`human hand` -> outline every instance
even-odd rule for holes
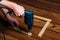
[[[16,16],[24,16],[24,7],[19,5],[14,5],[14,9],[13,10]]]
[[[13,10],[15,15],[18,16],[24,16],[24,9],[25,11],[24,7],[13,2],[9,1],[4,1],[0,2],[2,4]]]
[[[9,16],[7,16],[8,22],[14,27],[15,26],[15,27],[19,25],[19,22],[17,21],[17,19],[15,19],[15,18],[9,15]],[[8,14],[7,14],[8,15]]]

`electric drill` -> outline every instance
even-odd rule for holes
[[[33,23],[33,11],[27,10],[25,10],[25,14],[24,21],[26,22],[24,23],[28,25],[28,30],[30,31],[32,29]]]
[[[28,28],[27,26],[29,32],[32,28],[33,24],[33,11],[28,10],[24,10],[25,14],[24,19],[25,24],[27,24]],[[14,11],[12,11],[12,10],[8,12],[10,13]],[[24,29],[24,28],[23,27],[23,29]]]

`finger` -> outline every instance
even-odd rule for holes
[[[24,17],[26,15],[24,14],[21,16]]]

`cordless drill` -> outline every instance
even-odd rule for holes
[[[26,23],[28,27],[28,31],[30,31],[32,29],[33,23],[33,11],[28,10],[24,10],[25,14],[24,19],[25,25]],[[9,13],[14,12],[12,10],[7,13]]]
[[[28,30],[30,31],[32,29],[33,23],[33,11],[27,10],[25,10],[25,14],[24,21],[26,22],[24,23],[28,25]]]

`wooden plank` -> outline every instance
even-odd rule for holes
[[[26,0],[22,0],[23,4],[25,1],[25,5],[26,4],[39,8],[46,10],[56,12],[60,12],[57,10],[60,10],[59,7],[60,7],[59,4],[54,3],[46,1],[40,1],[42,0],[38,1],[32,1],[28,0],[30,1]],[[28,2],[27,3],[27,1],[28,1]]]
[[[60,40],[60,33],[59,33],[60,31],[58,33],[57,30],[56,30],[57,28],[54,28],[54,29],[53,28],[52,29],[51,28],[46,30],[44,34],[39,40],[45,40],[46,39],[46,40],[53,40],[53,39],[55,40],[56,39],[56,40]],[[37,27],[34,27],[34,29],[32,30],[34,34],[38,34],[38,31],[41,30],[42,28],[37,28]],[[32,37],[37,38],[37,37],[39,38],[38,36],[34,35]],[[54,29],[57,31],[55,32]],[[35,29],[36,31],[34,31]],[[35,32],[37,32],[35,33]],[[52,30],[53,29],[53,30]],[[58,29],[59,30],[59,29]]]
[[[60,10],[59,8],[60,6],[58,4],[51,3],[43,0],[41,1],[41,0],[38,0],[39,2],[37,2],[36,0],[31,1],[30,0],[27,2],[27,0],[23,0],[18,2],[17,0],[15,0],[14,2],[18,3],[18,4],[20,4],[25,7],[25,9],[31,10],[34,11],[34,14],[41,16],[52,19],[52,21],[53,23],[60,24],[60,18],[59,17],[60,17],[60,14],[58,14],[58,12],[57,13],[55,13],[56,11],[55,12],[48,11],[40,9],[41,6],[43,7],[45,7],[45,9],[48,9],[49,8],[49,10],[52,9],[52,11],[54,11],[54,10]],[[32,6],[29,6],[29,5],[32,5]],[[55,9],[53,10],[54,7]],[[22,2],[23,4],[21,4]],[[43,4],[44,6],[42,6]],[[37,6],[36,8],[35,6]],[[48,7],[46,8],[46,6]],[[51,8],[49,8],[50,6]],[[55,7],[57,7],[56,9]],[[55,1],[57,1],[55,0]],[[24,2],[26,2],[24,3]],[[30,3],[30,2],[32,2]],[[26,3],[28,3],[26,4]],[[37,4],[39,4],[37,5]],[[48,6],[49,5],[49,7]],[[34,6],[32,7],[32,6]],[[59,12],[60,13],[60,11]],[[42,3],[41,2],[42,2]],[[41,3],[41,4],[40,4]],[[29,5],[28,4],[29,4]],[[52,7],[51,7],[52,6]],[[34,7],[35,7],[35,8]]]
[[[49,19],[42,17],[34,15],[34,17],[40,20],[46,21],[45,25],[43,27],[39,33],[39,34],[37,35],[41,37],[45,31],[52,20],[50,19]]]
[[[47,39],[45,40],[60,40],[59,38],[60,38],[59,36],[60,34],[59,35],[56,33],[51,32],[53,31],[49,32],[51,31],[46,31],[44,35],[43,34],[42,38],[39,39],[43,40]],[[57,36],[58,36],[58,37],[57,38]]]
[[[53,2],[50,2],[50,1],[54,1],[54,0],[50,0],[50,1],[49,0],[19,0],[18,2],[17,0],[9,0],[18,3],[19,4],[20,3],[26,4],[37,8],[44,9],[44,10],[52,11],[52,12],[57,12],[57,13],[60,13],[60,11],[59,11],[60,9],[59,8],[60,7],[59,4]],[[55,2],[57,2],[57,0],[55,0]],[[59,1],[59,0],[58,0]],[[59,3],[60,3],[60,2]]]
[[[37,35],[40,30],[39,31],[35,29],[34,31],[36,32],[33,33],[37,33]],[[39,22],[39,21],[38,20],[38,22]],[[33,27],[33,29],[34,29],[34,28]],[[50,30],[51,30],[51,29],[50,28]]]
[[[59,20],[60,20],[59,16],[60,18],[60,14],[54,13],[55,12],[50,12],[43,10],[36,8],[23,4],[20,5],[22,5],[27,9],[34,11],[34,12],[37,16],[39,14],[41,16],[48,17],[46,18],[50,18],[54,21],[51,22],[58,24],[60,24]],[[17,2],[18,2],[19,1],[17,1]],[[20,3],[19,2],[19,4],[20,4]],[[15,1],[16,1],[16,0],[15,0]]]
[[[60,4],[60,0],[45,0],[43,1],[47,1],[51,2]]]
[[[34,23],[36,24],[34,25],[35,27],[32,28],[32,33],[33,33],[37,35],[40,32],[41,29],[40,28],[42,28],[45,23],[45,22],[37,19],[36,18]],[[53,28],[52,26],[55,26],[53,24],[52,25],[50,24],[47,29],[52,30],[52,31],[58,32],[59,34],[60,30],[58,28],[56,29],[56,28]],[[58,26],[56,26],[57,28]],[[41,25],[40,25],[41,24]],[[51,26],[51,27],[50,27]],[[58,30],[57,29],[58,29]]]
[[[16,38],[17,37],[17,39],[20,39],[21,38],[21,40],[25,39],[26,40],[25,37],[28,37],[29,38],[29,37],[31,38],[29,35],[24,34],[24,33],[20,32],[20,30],[19,31],[16,31],[11,29],[11,30],[7,29],[7,27],[6,27],[6,30],[5,27],[2,26],[2,25],[0,25],[3,28],[4,32],[7,32],[5,34],[7,34]],[[39,32],[40,31],[40,28],[37,28],[37,27],[33,27],[31,31],[32,32],[32,36],[34,36],[34,37],[32,37],[32,39],[31,40],[33,39],[33,40],[38,39],[38,36],[37,35]],[[2,30],[0,32],[2,32]],[[19,37],[21,37],[19,38]],[[16,35],[17,35],[17,36]],[[23,38],[23,39],[22,38]],[[29,40],[30,40],[30,39]]]
[[[3,35],[1,33],[0,35],[0,40],[2,40],[3,39]]]
[[[60,26],[60,25],[58,25],[50,23],[47,29],[52,30],[58,33],[60,33],[60,28],[59,30]],[[36,26],[38,28],[42,28],[43,27],[45,22],[40,20],[35,19],[34,26]]]
[[[52,19],[52,23],[56,24],[60,24],[60,17],[59,19],[60,15],[60,14],[59,14],[52,12],[51,12],[44,10],[32,7],[33,6],[24,5],[26,4],[20,4],[23,5],[26,9],[31,10],[35,13],[34,14],[41,16]]]
[[[21,40],[26,40],[27,38],[25,39],[25,37],[27,37],[30,38],[31,37],[22,33],[20,33],[10,30],[7,29],[7,31],[4,32],[8,35],[18,39],[21,39]],[[43,35],[43,38],[42,39],[46,39],[45,37],[47,37],[47,40],[49,39],[52,39],[53,38],[53,39],[56,38],[57,40],[58,38],[56,38],[56,37],[60,37],[58,35],[60,35],[59,33],[57,33],[50,29],[47,29],[48,30],[46,34],[44,32],[45,36]],[[32,35],[32,39],[30,39],[31,40],[34,39],[35,40],[34,38],[39,39],[39,37],[37,35],[41,29],[41,28],[38,28],[38,27],[33,27],[32,32],[34,34]],[[53,37],[52,36],[50,36],[50,32],[51,32],[51,35],[53,34]],[[56,36],[55,38],[54,36]],[[49,33],[47,34],[47,33]],[[24,38],[22,39],[22,38]],[[48,37],[47,37],[48,36]],[[28,40],[29,40],[29,39]]]
[[[40,23],[37,24],[37,25],[40,24]],[[39,30],[39,31],[41,31]],[[38,21],[39,22],[39,21]],[[36,31],[37,32],[37,31]]]
[[[53,40],[60,40],[60,34],[58,34],[49,30],[46,30],[45,34],[43,35],[41,39]]]
[[[15,38],[8,35],[5,35],[5,40],[19,40]],[[4,34],[0,33],[0,40],[4,40]]]
[[[36,21],[36,19],[35,20],[36,22],[35,22],[37,25],[33,27],[32,32],[33,32],[33,36],[32,37],[30,37],[24,34],[24,35],[22,33],[20,34],[21,33],[15,32],[16,31],[8,30],[8,31],[5,31],[7,35],[7,34],[21,40],[26,40],[26,39],[28,40],[35,40],[35,38],[37,38],[37,40],[38,40],[37,35],[38,34],[42,27],[41,26],[43,26],[46,23],[42,21],[39,23],[39,20]],[[50,29],[47,29],[47,31],[45,33],[42,38],[41,38],[42,40],[46,39],[46,40],[60,40],[60,34],[59,34],[60,31],[59,30],[60,27],[58,26],[55,27],[55,28],[50,28]],[[48,14],[49,15],[48,12],[45,11],[44,12],[42,11],[41,15],[43,16],[42,13],[44,14],[44,13],[47,13],[45,16]],[[31,39],[27,39],[27,37]],[[33,9],[33,6],[31,10]],[[35,9],[37,11],[38,9]],[[51,14],[50,14],[50,17],[51,17]],[[37,14],[38,12],[35,13]],[[38,23],[36,23],[37,21]],[[41,24],[41,22],[43,23]],[[40,25],[39,27],[38,25]],[[16,37],[16,35],[18,36]],[[28,9],[29,7],[28,8],[26,7]],[[58,18],[59,16],[57,17]],[[42,25],[42,24],[44,24]],[[10,33],[10,32],[12,32]],[[39,11],[40,11],[40,10]],[[39,15],[40,15],[40,14]],[[57,15],[58,15],[58,14]],[[41,25],[40,24],[41,24]],[[53,25],[53,24],[52,24]],[[38,26],[38,27],[37,26]],[[58,32],[57,32],[58,31]],[[14,35],[13,35],[14,34]],[[40,39],[39,40],[40,40]]]
[[[19,32],[11,29],[10,31],[7,27],[0,25],[3,29],[1,30],[0,32],[2,32],[2,30],[5,32],[5,34],[9,35],[10,36],[17,38],[17,39],[20,39],[20,40],[26,40],[28,36],[28,38],[31,38],[27,40],[35,40],[35,39],[37,40],[38,39],[38,37],[36,37],[40,30],[39,28],[36,28],[34,27],[32,28],[31,32],[33,33],[32,36],[33,36],[33,34],[36,35],[35,37],[31,37],[29,35],[27,35],[21,32],[20,32],[20,29]],[[26,36],[26,39],[25,39]],[[37,30],[36,29],[37,29]],[[39,29],[39,30],[38,29]],[[38,31],[37,30],[38,30]],[[20,38],[21,38],[21,39]]]
[[[54,39],[54,40],[56,39],[56,40],[60,40],[60,34],[59,33],[57,33],[50,29],[47,29],[44,34],[39,40],[53,40]],[[41,28],[36,28],[32,30],[33,32],[34,33],[32,37],[37,38],[37,37],[39,38],[38,36],[36,36],[36,34],[38,34],[38,32],[37,33],[35,33],[37,31],[41,30]],[[36,30],[35,32],[34,30]],[[34,35],[35,34],[35,35]]]
[[[6,29],[8,30],[5,31],[5,35],[6,34],[10,36],[14,37],[20,40],[39,40],[34,38],[33,38],[25,34],[16,32],[11,30]]]

